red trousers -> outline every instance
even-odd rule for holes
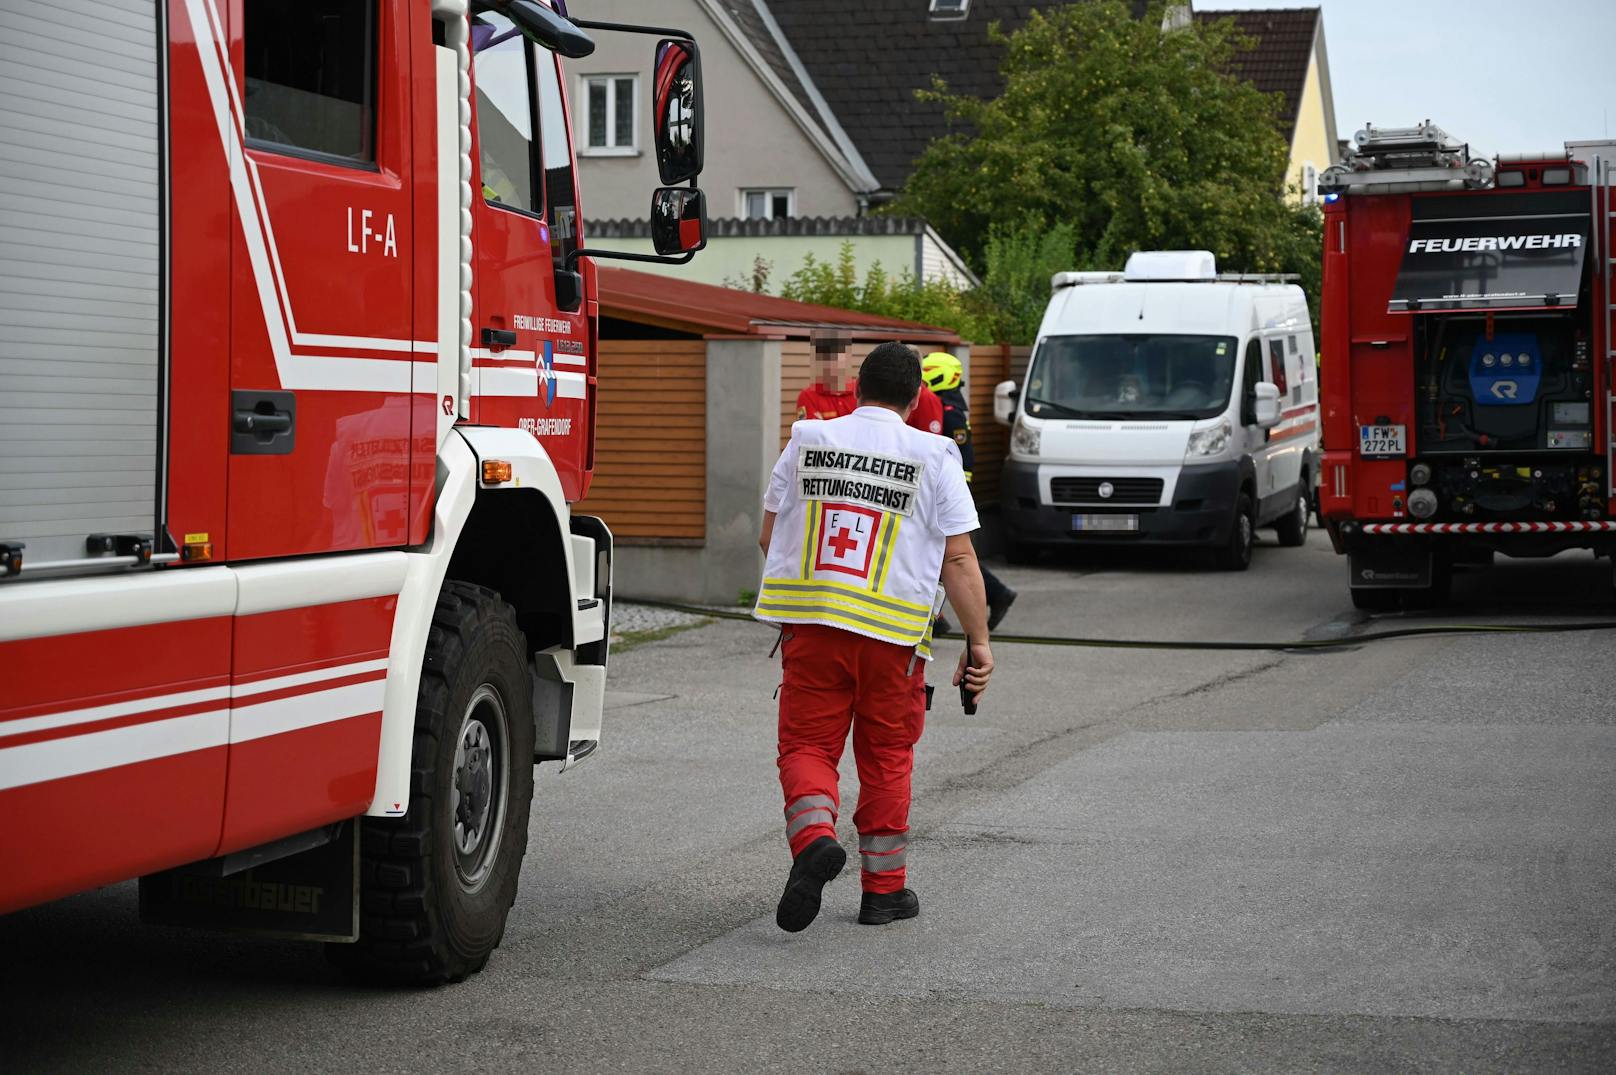
[[[891,893],[903,889],[914,747],[923,730],[925,709],[924,662],[915,658],[913,648],[871,639],[845,630],[817,625],[786,625],[782,639],[783,677],[779,708],[778,763],[784,796],[788,840],[794,857],[819,836],[833,836],[839,811],[838,766],[850,728],[861,789],[854,819],[860,838],[863,889],[873,893]]]

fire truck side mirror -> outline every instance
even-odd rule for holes
[[[699,53],[695,41],[687,39],[662,39],[657,45],[652,89],[656,155],[661,183],[666,186],[687,182],[700,174],[703,163],[703,114]]]
[[[582,58],[592,55],[596,46],[592,37],[581,28],[548,7],[533,0],[474,0],[471,6],[473,14],[482,11],[495,11],[510,19],[526,37],[546,48],[568,58]]]
[[[557,268],[554,274],[556,302],[560,309],[568,311],[576,311],[582,302],[583,294],[583,282],[581,273],[573,269]]]
[[[1264,429],[1269,429],[1277,425],[1280,419],[1280,393],[1277,385],[1270,382],[1259,382],[1254,388],[1256,425]]]
[[[703,193],[698,189],[686,187],[660,187],[654,192],[651,210],[651,233],[656,253],[663,256],[693,253],[705,247],[705,201]]]

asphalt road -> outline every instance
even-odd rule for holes
[[[787,867],[773,757],[771,633],[743,623],[717,623],[615,657],[607,739],[598,756],[563,777],[542,769],[522,889],[502,947],[483,974],[457,987],[396,992],[348,987],[310,946],[139,926],[133,884],[113,887],[0,919],[0,1070],[504,1070],[710,1072],[1616,1070],[1616,633],[1424,638],[1321,654],[1163,652],[1001,646],[993,689],[970,719],[942,692],[920,748],[909,875],[924,904],[919,919],[882,928],[858,927],[856,873],[830,885],[822,918],[800,936],[779,933],[771,917]],[[1263,544],[1248,574],[1216,574],[1171,556],[1107,553],[1001,572],[1023,594],[1005,628],[1027,633],[1170,638],[1333,638],[1389,623],[1609,617],[1609,567],[1584,557],[1510,562],[1458,581],[1459,606],[1438,616],[1368,618],[1349,610],[1342,564],[1317,534],[1302,550]],[[857,785],[844,784],[844,842]]]

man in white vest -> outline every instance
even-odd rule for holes
[[[945,591],[969,640],[952,681],[980,698],[993,669],[983,582],[970,536],[979,524],[954,441],[904,424],[921,390],[921,366],[915,351],[894,341],[874,347],[862,364],[857,383],[858,409],[837,419],[798,421],[770,479],[761,542],[767,558],[754,616],[780,626],[783,674],[779,711],[778,764],[785,801],[786,835],[795,860],[776,914],[780,928],[802,931],[818,914],[823,886],[840,873],[847,859],[834,831],[839,810],[838,765],[850,728],[861,787],[854,821],[859,834],[863,892],[859,923],[882,924],[918,915],[920,901],[905,884],[913,748],[923,729],[926,700],[923,665],[931,659],[931,626]]]

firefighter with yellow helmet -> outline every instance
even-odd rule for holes
[[[954,440],[961,454],[965,477],[968,482],[972,479],[974,456],[967,400],[964,392],[962,363],[955,355],[941,350],[926,355],[922,362],[922,382],[938,397],[943,409],[942,434]],[[1018,594],[999,580],[983,565],[982,572],[989,608],[989,629],[994,629],[1002,621]],[[952,630],[947,620],[940,617],[936,629],[940,631]]]

